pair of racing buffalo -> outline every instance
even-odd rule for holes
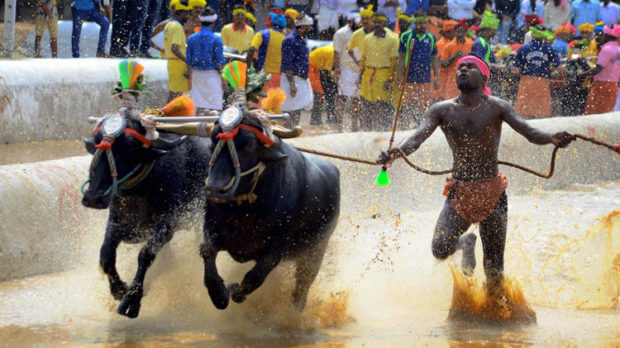
[[[204,282],[214,306],[224,310],[231,300],[240,303],[263,283],[268,275],[281,261],[291,260],[296,263],[296,282],[291,301],[300,310],[304,309],[309,288],[316,277],[324,256],[328,240],[336,226],[339,214],[340,196],[339,170],[331,163],[301,153],[275,136],[266,137],[267,127],[253,114],[246,112],[242,114],[241,122],[232,132],[217,124],[213,127],[209,138],[162,133],[155,141],[145,137],[145,129],[133,112],[123,108],[99,120],[91,138],[83,139],[87,149],[93,156],[82,202],[87,208],[110,209],[99,264],[108,277],[111,293],[120,302],[118,313],[133,318],[138,317],[146,272],[163,246],[171,240],[175,231],[193,222],[204,221],[204,240],[199,249],[204,262]],[[116,250],[121,242],[130,243],[146,242],[139,253],[137,271],[130,286],[122,281],[116,269]],[[238,262],[256,261],[255,266],[246,273],[241,283],[226,284],[217,271],[216,258],[219,251],[226,251]]]

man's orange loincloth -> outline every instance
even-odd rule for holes
[[[448,196],[452,189],[454,192],[454,197],[451,201],[451,206],[462,218],[471,223],[477,223],[486,219],[493,211],[500,197],[506,189],[508,184],[507,179],[500,171],[495,178],[477,181],[462,181],[451,178],[447,178],[444,190],[444,196]]]

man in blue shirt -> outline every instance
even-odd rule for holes
[[[408,0],[406,9],[405,13],[409,15],[411,15],[415,12],[420,9],[427,13],[429,9],[429,5],[430,1],[428,0]]]
[[[560,62],[559,56],[549,43],[552,41],[554,36],[552,31],[546,28],[537,26],[531,26],[530,29],[532,33],[532,41],[524,45],[519,49],[515,58],[515,67],[520,69],[521,77],[515,107],[516,111],[525,118],[546,117],[551,116],[550,76],[553,69],[557,68]]]
[[[287,127],[291,128],[299,124],[302,109],[312,106],[313,98],[313,94],[311,84],[308,78],[309,62],[309,50],[307,46],[307,36],[313,31],[314,20],[306,14],[297,18],[295,23],[296,29],[286,37],[282,43],[282,52],[281,73],[283,76],[281,79],[281,89],[286,93],[286,98],[280,109],[290,113],[291,117],[286,123]]]
[[[99,38],[96,55],[98,57],[106,57],[105,48],[107,39],[107,35],[110,23],[108,19],[104,16],[105,12],[100,0],[75,0],[72,4],[72,19],[73,23],[72,30],[72,56],[79,59],[80,55],[79,43],[82,25],[84,21],[93,21],[100,26]]]
[[[495,56],[492,50],[491,40],[495,37],[497,28],[498,28],[500,20],[495,17],[490,11],[485,11],[480,24],[480,29],[478,33],[478,37],[472,46],[471,53],[472,54],[477,56],[484,60],[487,64],[496,63]]]
[[[403,117],[401,119],[401,128],[408,128],[412,120],[415,127],[418,125],[431,103],[431,68],[433,69],[434,75],[434,89],[439,89],[439,76],[437,50],[436,40],[434,36],[426,31],[428,18],[422,9],[415,12],[413,20],[414,24],[414,29],[406,31],[400,36],[399,53],[399,81],[405,73],[407,64],[410,64],[406,80],[406,84],[402,98],[404,109]]]
[[[598,0],[577,0],[572,3],[571,7],[573,22],[574,26],[578,28],[581,25],[585,23],[596,23],[602,18],[601,11],[601,6]]]
[[[222,40],[219,36],[215,36],[213,31],[217,18],[217,14],[208,6],[199,16],[202,27],[200,31],[190,36],[187,41],[186,56],[186,62],[189,72],[189,77],[190,96],[196,107],[196,115],[203,115],[212,110],[222,111],[223,107],[223,93],[220,75],[221,68],[225,63],[225,59],[223,55],[223,45]]]

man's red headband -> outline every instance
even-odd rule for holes
[[[471,62],[474,63],[483,76],[487,78],[484,86],[483,93],[486,95],[491,95],[490,89],[487,86],[490,75],[489,69],[486,63],[482,60],[472,55],[468,55],[461,58],[457,63],[457,68],[463,63]]]

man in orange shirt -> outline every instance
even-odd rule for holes
[[[440,60],[447,44],[454,39],[455,35],[455,28],[458,23],[456,21],[449,19],[445,19],[443,23],[441,34],[442,34],[441,38],[436,42],[437,48],[437,56]],[[439,75],[440,85],[440,89],[433,90],[432,95],[433,100],[441,99],[442,95],[446,85],[449,80],[449,76],[444,72],[440,72]]]
[[[455,27],[456,35],[455,39],[446,44],[444,49],[440,56],[441,62],[441,70],[440,75],[444,76],[445,85],[442,87],[441,94],[441,98],[446,99],[450,99],[459,95],[459,90],[456,84],[455,78],[457,69],[457,60],[470,52],[473,44],[472,40],[466,37],[468,27],[464,18],[462,18]]]

